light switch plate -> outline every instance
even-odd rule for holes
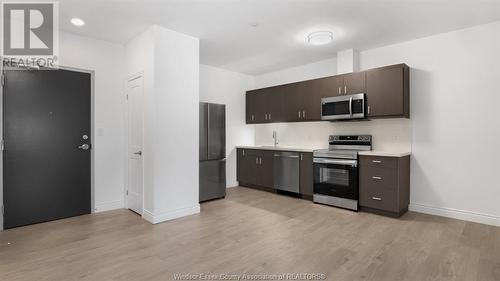
[[[100,127],[98,128],[97,129],[97,136],[104,136],[104,128]]]

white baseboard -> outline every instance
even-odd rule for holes
[[[124,208],[124,201],[122,200],[117,200],[119,201],[106,202],[100,203],[96,203],[95,205],[94,212],[97,213],[112,210]]]
[[[157,214],[153,214],[153,213],[147,210],[144,210],[142,217],[149,222],[153,224],[156,224],[167,221],[183,217],[199,213],[200,211],[200,206],[201,205],[197,204],[195,206],[183,208],[167,212]]]
[[[428,214],[445,217],[457,219],[490,225],[496,226],[500,226],[500,217],[492,215],[477,213],[469,211],[455,209],[449,208],[438,207],[415,203],[410,203],[409,210],[411,211]]]

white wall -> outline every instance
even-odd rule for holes
[[[124,167],[123,163],[124,127],[124,113],[125,107],[124,88],[125,66],[125,47],[120,45],[62,32],[59,37],[60,51],[60,64],[64,66],[95,71],[94,83],[94,118],[93,147],[95,170],[95,211],[102,211],[124,207]],[[97,135],[97,128],[102,128],[103,136]]]
[[[222,103],[226,105],[226,153],[227,157],[226,166],[226,183],[227,187],[233,187],[238,185],[236,178],[236,145],[254,145],[254,127],[246,125],[245,114],[245,92],[253,87],[254,79],[250,76],[205,65],[200,65],[200,102]]]
[[[378,120],[354,122],[317,122],[295,123],[285,123],[265,124],[255,125],[255,143],[258,145],[271,145],[275,143],[272,137],[272,131],[277,130],[280,145],[315,149],[319,149],[328,147],[328,136],[334,134],[369,134],[373,135],[373,147],[377,150],[406,151],[411,151],[411,121],[407,119],[387,119],[383,120]],[[255,77],[255,88],[259,88],[299,81],[335,75],[337,74],[337,60],[333,58],[327,60],[265,74]]]
[[[325,60],[300,66],[289,68],[261,75],[255,76],[255,83],[254,88],[260,88],[273,86],[283,84],[318,78],[330,76],[337,74],[337,62],[336,58],[332,58]]]
[[[144,182],[144,210],[143,217],[152,223],[156,223],[199,212],[198,196],[199,130],[199,40],[158,26],[153,26],[130,42],[127,46],[127,70],[129,76],[142,72],[144,76]]]
[[[500,22],[489,24],[362,52],[359,57],[362,69],[384,65],[405,62],[411,67],[411,115],[413,126],[413,150],[411,174],[411,209],[418,211],[454,217],[486,223],[500,225],[500,181],[498,159],[500,159],[500,119],[498,112],[500,97],[496,82],[500,80]]]

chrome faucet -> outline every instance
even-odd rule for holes
[[[274,146],[276,146],[280,143],[279,142],[277,135],[277,131],[275,130],[273,130],[273,136],[274,142]]]

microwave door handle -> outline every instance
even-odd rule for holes
[[[352,107],[353,103],[353,98],[351,97],[349,101],[349,113],[352,117],[353,113]]]

